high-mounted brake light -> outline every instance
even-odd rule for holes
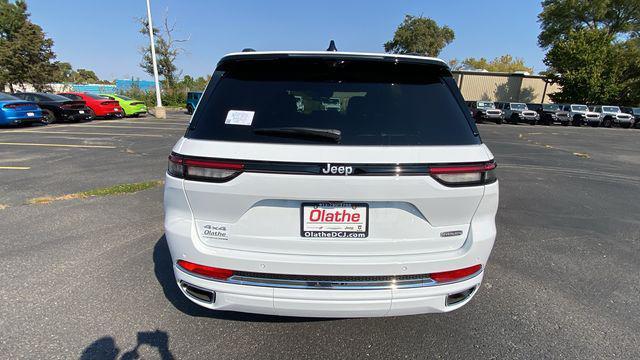
[[[244,164],[235,162],[224,162],[216,160],[199,159],[186,157],[176,154],[171,154],[169,157],[168,172],[171,176],[188,179],[218,182],[222,182],[230,180],[240,174],[244,168]]]
[[[495,173],[496,163],[492,161],[487,163],[475,164],[461,164],[441,166],[434,166],[429,169],[430,174],[438,181],[444,185],[453,186],[463,186],[489,184],[495,182],[497,178]]]
[[[221,280],[225,280],[234,275],[234,271],[230,270],[213,267],[197,264],[183,260],[178,260],[177,263],[180,267],[187,271],[191,273],[210,278]]]
[[[469,267],[450,271],[433,273],[429,274],[430,278],[438,282],[450,282],[459,280],[470,276],[475,274],[481,270],[482,266],[480,264]]]

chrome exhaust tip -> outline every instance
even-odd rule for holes
[[[189,296],[199,301],[202,301],[208,303],[214,303],[216,297],[215,292],[210,291],[196,286],[183,281],[181,281],[180,286],[185,293]]]
[[[471,288],[458,293],[450,294],[446,297],[446,306],[451,306],[459,303],[464,301],[470,297],[473,293],[475,291],[476,287],[475,286]]]

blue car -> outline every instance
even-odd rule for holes
[[[194,111],[203,92],[188,92],[187,95],[186,107],[188,114],[193,114]]]
[[[33,102],[26,101],[5,93],[0,92],[0,126],[7,125],[16,125],[40,122],[42,121],[42,111],[38,105]]]

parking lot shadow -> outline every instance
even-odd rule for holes
[[[156,348],[159,354],[159,358],[163,360],[170,360],[174,358],[168,347],[169,337],[167,332],[156,330],[151,332],[143,331],[137,333],[137,343],[133,349],[122,354],[119,359],[124,360],[140,359],[139,349],[141,345],[145,345]],[[95,341],[82,351],[80,360],[98,359],[115,360],[120,353],[120,349],[116,346],[115,341],[112,337],[106,336]]]
[[[165,297],[172,303],[175,308],[184,313],[191,316],[215,318],[229,320],[259,322],[305,322],[329,320],[330,319],[289,317],[253,314],[225,311],[216,311],[207,309],[197,305],[186,298],[179,289],[173,273],[173,265],[167,242],[164,234],[157,242],[154,248],[153,254],[154,268],[155,275],[163,290]]]

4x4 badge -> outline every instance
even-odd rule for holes
[[[347,176],[352,174],[354,169],[350,166],[339,166],[333,165],[333,167],[330,163],[326,163],[326,168],[322,168],[321,171],[324,174],[339,175],[343,175]]]

